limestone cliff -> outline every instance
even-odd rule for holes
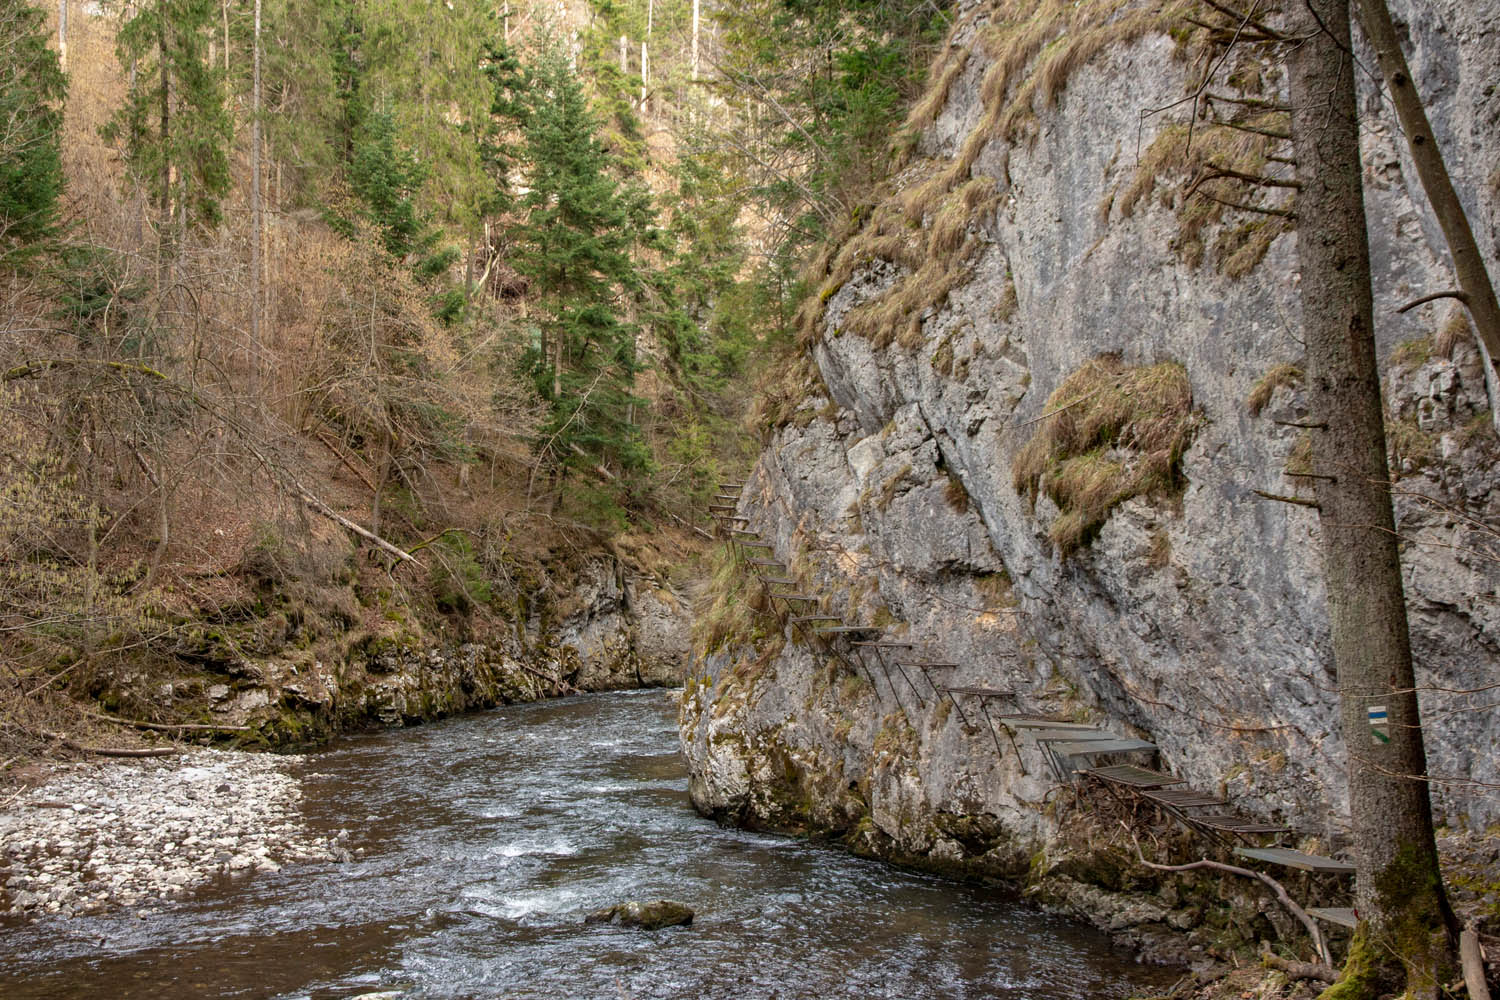
[[[907,164],[817,267],[804,321],[808,357],[787,387],[740,506],[805,589],[846,621],[877,622],[941,667],[942,685],[1008,691],[992,708],[1095,719],[1158,744],[1163,765],[1254,815],[1278,820],[1336,850],[1347,827],[1347,801],[1314,511],[1256,494],[1297,494],[1307,413],[1299,393],[1298,260],[1290,190],[1194,184],[1220,165],[1282,174],[1289,147],[1245,129],[1185,123],[1213,46],[1183,28],[1189,4],[1009,4],[964,4],[906,140]],[[987,728],[974,699],[954,705],[919,677],[853,674],[770,617],[756,583],[740,573],[708,614],[681,713],[695,801],[703,811],[752,825],[840,834],[857,848],[906,861],[1016,877],[1045,872],[1067,838],[1066,809],[1036,745]],[[1452,285],[1442,243],[1389,110],[1365,79],[1367,195],[1408,598],[1438,811],[1453,825],[1481,828],[1500,819],[1500,717],[1484,695],[1453,693],[1493,683],[1500,635],[1500,496],[1478,357],[1450,303],[1396,313],[1398,305]],[[1500,238],[1494,153],[1500,149],[1500,3],[1394,3],[1409,33],[1412,67],[1491,264]],[[1207,118],[1276,133],[1282,82],[1276,65],[1237,54],[1203,92]],[[1185,406],[1167,406],[1149,390],[1182,376]],[[1183,920],[1158,900],[1130,922]],[[1079,902],[1098,875],[1071,878]]]

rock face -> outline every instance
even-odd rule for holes
[[[995,689],[984,709],[1088,718],[1159,745],[1162,764],[1250,814],[1277,820],[1335,850],[1347,831],[1347,794],[1314,511],[1256,495],[1298,493],[1299,441],[1311,422],[1299,388],[1296,232],[1257,229],[1262,214],[1217,214],[1197,229],[1182,196],[1193,177],[1151,157],[1174,135],[1172,114],[1140,117],[1183,96],[1191,61],[1163,30],[1124,30],[1088,56],[1049,99],[1018,77],[999,85],[1001,98],[1030,94],[1015,135],[993,125],[994,67],[1014,40],[982,4],[961,7],[937,109],[913,140],[918,160],[893,184],[891,205],[919,203],[924,179],[967,159],[959,180],[994,182],[960,233],[968,262],[945,299],[913,309],[907,334],[869,329],[870,308],[888,302],[917,265],[883,249],[872,227],[850,239],[852,265],[831,264],[815,320],[808,397],[773,429],[740,506],[801,584],[844,620],[887,624],[887,636],[916,646],[839,662],[768,616],[758,585],[743,581],[740,600],[756,603],[755,626],[697,651],[681,714],[697,807],[728,822],[839,835],[856,849],[928,866],[1027,879],[1097,915],[1092,886],[1122,887],[1110,872],[1067,866],[1078,844],[1042,750],[1032,739],[989,729],[977,697],[946,698],[903,659],[955,664],[926,671],[944,686]],[[1424,711],[1437,812],[1451,824],[1479,829],[1500,819],[1500,798],[1469,780],[1497,781],[1500,715],[1463,691],[1492,682],[1500,634],[1500,495],[1479,359],[1449,303],[1396,313],[1396,306],[1453,284],[1442,243],[1388,108],[1366,93],[1366,184],[1407,596]],[[1081,548],[1064,556],[1048,534],[1065,512],[1044,484],[1034,501],[1016,483],[1017,458],[1052,423],[1047,401],[1071,375],[1106,354],[1127,367],[1178,362],[1190,381],[1196,421],[1173,488],[1121,499]],[[1500,234],[1493,170],[1500,126],[1489,91],[1500,76],[1500,3],[1392,3],[1397,20],[1410,25],[1412,67],[1494,273]],[[1193,904],[1155,898],[1127,922],[1168,925]],[[1128,467],[1129,442],[1114,442],[1092,457]],[[1072,37],[1060,34],[1020,74],[1032,74]],[[923,213],[921,232],[935,234],[947,210]],[[1259,78],[1277,98],[1272,66]]]
[[[238,645],[225,641],[194,653],[204,672],[185,676],[150,693],[157,704],[172,704],[185,715],[202,710],[217,724],[251,727],[251,741],[274,745],[308,745],[343,730],[370,724],[408,724],[498,704],[530,701],[555,694],[681,684],[687,661],[691,617],[686,602],[661,581],[624,569],[618,560],[597,557],[577,567],[566,601],[530,608],[513,630],[477,640],[446,642],[377,635],[355,642],[341,661],[316,659],[305,649],[292,648],[264,656],[242,654]]]

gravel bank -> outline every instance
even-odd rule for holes
[[[186,894],[216,877],[274,871],[287,863],[347,856],[337,838],[313,837],[302,822],[300,782],[288,772],[297,758],[199,749],[178,757],[126,762],[89,763],[59,767],[44,783],[26,791],[0,809],[0,913],[77,915],[118,906],[139,907]]]

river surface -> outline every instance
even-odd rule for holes
[[[1132,963],[1092,930],[1035,911],[996,890],[907,873],[808,842],[718,828],[692,811],[677,740],[675,693],[649,690],[508,707],[422,727],[347,739],[308,757],[303,776],[306,819],[319,832],[349,831],[348,845],[365,851],[354,862],[302,864],[216,886],[144,917],[126,912],[11,928],[0,942],[0,998],[297,998],[336,1000],[387,990],[412,998],[655,998],[763,1000],[1018,998],[1119,998],[1160,991],[1176,976]],[[680,899],[698,910],[693,925],[654,933],[583,923],[585,913],[626,899]]]

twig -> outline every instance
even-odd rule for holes
[[[1249,869],[1205,859],[1183,865],[1163,865],[1146,860],[1134,832],[1122,821],[1121,826],[1125,828],[1136,848],[1139,862],[1145,867],[1155,870],[1169,872],[1183,872],[1206,869],[1238,875],[1259,880],[1273,890],[1277,898],[1302,925],[1309,935],[1320,958],[1327,964],[1332,963],[1321,933],[1315,921],[1289,895],[1280,883],[1266,874]]]
[[[125,726],[149,730],[166,732],[185,731],[232,732],[248,732],[252,729],[247,726],[238,726],[203,724],[165,724],[126,719],[92,711],[87,709],[81,709],[84,714],[93,718]]]
[[[114,748],[85,746],[74,741],[63,734],[44,730],[43,735],[60,743],[68,749],[83,753],[106,757],[125,758],[147,758],[179,755],[180,751],[174,747],[152,748]]]
[[[1273,953],[1263,944],[1261,959],[1264,966],[1286,973],[1291,979],[1312,980],[1332,984],[1338,979],[1338,972],[1329,965],[1322,963],[1305,962],[1285,959]]]
[[[1460,290],[1446,290],[1427,295],[1416,299],[1401,306],[1396,309],[1397,314],[1403,314],[1421,305],[1444,298],[1452,298],[1466,304],[1470,301],[1468,294]]]
[[[1321,505],[1315,501],[1297,497],[1293,497],[1271,493],[1257,489],[1251,489],[1253,493],[1265,499],[1321,510]]]

